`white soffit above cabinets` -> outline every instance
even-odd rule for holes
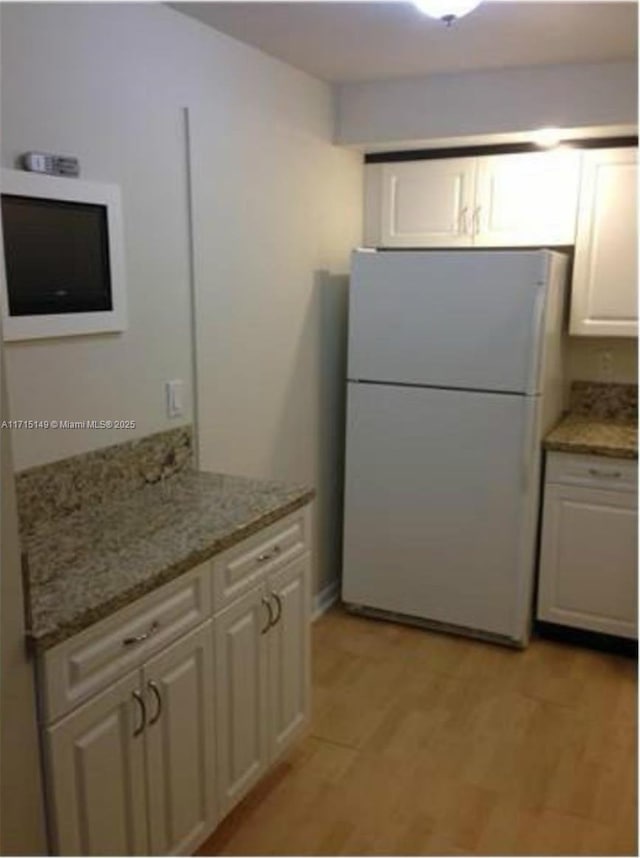
[[[441,73],[523,66],[604,62],[636,59],[637,53],[637,4],[631,0],[608,2],[545,0],[486,0],[468,16],[455,22],[451,28],[420,13],[411,2],[367,0],[352,2],[261,2],[177,2],[168,5],[238,40],[247,43],[318,78],[335,83],[376,80]]]

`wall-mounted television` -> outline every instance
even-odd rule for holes
[[[6,278],[2,285],[3,332],[5,341],[119,331],[126,329],[126,302],[122,216],[119,187],[112,185],[11,170],[2,170],[1,200],[4,255]]]

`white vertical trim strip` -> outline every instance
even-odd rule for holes
[[[185,147],[185,164],[187,219],[188,267],[190,314],[190,337],[193,431],[194,466],[198,469],[200,458],[199,421],[198,377],[197,352],[197,323],[195,281],[194,215],[193,202],[193,183],[191,153],[191,131],[189,107],[182,107],[183,116]]]

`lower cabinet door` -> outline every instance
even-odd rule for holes
[[[637,637],[637,501],[634,493],[547,484],[545,489],[538,603],[538,619],[559,624],[626,637]]]
[[[145,795],[144,745],[144,718],[140,672],[136,670],[56,724],[45,731],[49,807],[54,840],[54,852],[63,855],[148,855]]]
[[[268,578],[268,588],[271,602],[275,603],[274,612],[274,623],[268,635],[269,658],[270,762],[280,756],[299,735],[308,721],[310,705],[310,652],[309,555],[305,555]]]
[[[189,855],[216,825],[214,692],[213,636],[211,619],[195,631],[183,637],[145,664],[143,671],[147,719],[146,737],[147,749],[147,783],[149,818],[149,835],[151,854]]]
[[[222,815],[226,814],[260,778],[268,765],[267,634],[272,613],[262,584],[249,592],[215,617],[217,744],[219,809]]]

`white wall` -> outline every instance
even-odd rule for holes
[[[632,338],[568,337],[567,376],[570,381],[583,380],[637,384],[638,376],[638,349],[637,340]],[[609,352],[611,356],[611,371],[603,371],[602,362],[603,352]]]
[[[282,309],[276,328],[257,332],[262,340],[300,337],[307,282],[297,284],[303,271],[308,279],[318,266],[347,270],[347,247],[359,240],[359,164],[356,156],[333,149],[331,95],[329,87],[160,4],[15,4],[2,5],[2,165],[12,167],[17,154],[32,148],[78,155],[84,177],[118,183],[122,186],[129,293],[130,326],[126,333],[6,345],[10,404],[14,418],[133,418],[139,423],[135,433],[79,430],[15,432],[14,442],[17,470],[176,425],[164,413],[164,379],[185,378],[187,411],[183,423],[191,419],[191,349],[187,216],[186,147],[181,106],[189,105],[228,147],[201,165],[202,175],[194,178],[196,192],[207,178],[218,177],[210,231],[216,235],[215,277],[241,246],[243,259],[223,288],[227,291],[225,325],[234,340],[246,335],[244,310],[255,298],[248,287],[256,270],[247,241],[257,239],[268,253],[297,222],[301,230],[289,236],[288,252],[297,259],[286,272],[268,276],[270,259],[260,262],[266,296]],[[326,194],[320,204],[313,199],[317,186],[343,186],[350,200],[334,226]],[[286,178],[296,159],[310,175],[317,160],[319,181],[301,186]],[[251,453],[243,460],[243,445],[252,444],[246,433],[231,464],[253,470]],[[266,383],[280,384],[281,375],[295,371],[286,361],[273,366]],[[243,182],[243,173],[275,168],[280,170],[260,182]],[[278,211],[269,211],[269,180],[281,189]],[[313,213],[313,219],[280,217],[294,208]],[[233,356],[224,355],[229,378],[236,374]],[[311,479],[313,468],[294,468],[300,479]],[[277,474],[283,466],[263,464],[263,471]],[[247,116],[252,116],[251,137],[244,135]],[[224,450],[215,461],[226,462]],[[260,221],[260,237],[252,226]]]
[[[309,483],[318,488],[318,590],[327,585],[339,566],[341,473],[346,330],[346,277],[349,250],[360,242],[361,165],[353,153],[325,145],[332,128],[330,99],[321,85],[309,82],[306,102],[310,108],[306,121],[292,123],[288,104],[295,94],[281,85],[278,104],[248,105],[234,113],[233,134],[222,134],[212,114],[194,112],[193,167],[199,182],[194,190],[196,251],[198,379],[201,434],[201,464],[204,468]]]
[[[30,148],[78,155],[85,178],[118,183],[122,186],[131,327],[123,334],[6,345],[9,393],[13,418],[133,418],[139,422],[135,433],[70,430],[15,432],[14,445],[17,470],[169,427],[164,411],[164,379],[183,378],[187,383],[187,422],[191,417],[191,349],[187,196],[187,150],[181,107],[191,108],[194,207],[198,220],[196,234],[202,466],[317,485],[323,530],[335,541],[339,526],[335,483],[341,448],[337,436],[342,404],[340,356],[318,353],[328,336],[337,340],[345,318],[344,290],[321,288],[319,270],[346,274],[349,249],[361,240],[361,166],[358,154],[333,147],[333,97],[328,86],[161,4],[17,4],[2,5],[2,165],[12,166],[17,155]],[[336,573],[325,558],[318,573],[321,582]]]
[[[343,84],[336,88],[336,141],[341,144],[367,146],[456,137],[507,134],[551,126],[574,128],[637,123],[637,68],[634,62],[579,64],[481,71],[394,80]]]
[[[163,379],[190,378],[190,356],[184,144],[179,105],[193,66],[175,73],[189,58],[189,40],[180,42],[180,27],[174,27],[175,11],[134,6],[73,6],[53,3],[2,5],[2,165],[11,167],[19,153],[32,149],[74,154],[80,158],[82,175],[87,179],[117,183],[122,187],[130,325],[126,333],[13,344],[6,346],[10,404],[13,418],[134,418],[138,424],[137,432],[95,431],[16,431],[14,438],[15,463],[17,470],[169,427],[164,414]],[[189,403],[184,423],[191,417]]]

